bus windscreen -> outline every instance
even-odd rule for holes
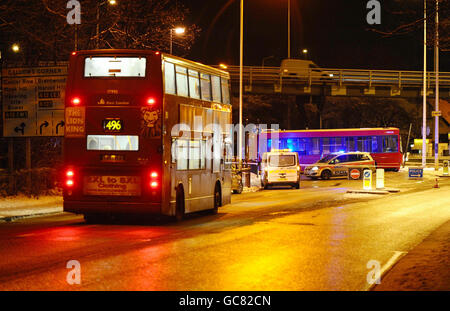
[[[84,77],[145,77],[146,67],[146,58],[144,57],[85,57],[84,72]]]

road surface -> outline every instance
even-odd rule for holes
[[[0,290],[364,290],[368,289],[367,275],[371,270],[367,265],[370,260],[379,262],[381,269],[385,269],[418,244],[434,230],[450,218],[450,181],[443,182],[440,189],[432,189],[430,180],[423,182],[409,181],[399,173],[390,180],[402,190],[399,194],[381,195],[354,195],[345,193],[349,187],[359,187],[360,181],[333,180],[325,181],[303,181],[301,189],[278,189],[233,195],[232,204],[221,208],[218,215],[197,214],[180,223],[166,222],[86,225],[81,216],[66,214],[35,218],[0,224]],[[81,264],[81,284],[69,285],[66,280],[71,269],[65,266],[73,259]]]

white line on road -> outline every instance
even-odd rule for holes
[[[380,270],[380,281],[382,281],[382,280],[385,275],[394,265],[394,264],[398,262],[400,258],[404,256],[408,252],[395,251],[393,256],[386,262]],[[368,284],[368,285],[365,290],[368,291],[369,291],[378,284],[375,283],[373,284]]]

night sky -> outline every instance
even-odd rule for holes
[[[300,52],[304,47],[309,50],[308,57],[322,67],[405,70],[422,70],[423,60],[422,34],[420,30],[405,36],[386,38],[368,29],[375,27],[367,24],[366,19],[367,12],[365,0],[291,0],[291,57],[303,57]],[[239,65],[239,0],[178,0],[191,10],[189,21],[201,27],[202,31],[188,57],[209,64],[217,64],[221,62]],[[244,39],[244,65],[261,65],[264,57],[275,56],[264,61],[266,66],[278,66],[281,59],[287,58],[287,0],[244,0]],[[395,16],[382,5],[382,26],[395,25]],[[441,71],[450,71],[449,52],[441,53]],[[429,48],[429,71],[433,68],[433,50]],[[411,8],[422,9],[421,1],[411,1]]]

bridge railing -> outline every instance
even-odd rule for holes
[[[243,79],[246,85],[251,85],[254,83],[271,83],[280,84],[300,83],[308,85],[325,83],[342,85],[363,84],[370,87],[378,85],[393,86],[400,88],[406,86],[421,86],[423,82],[423,71],[404,71],[382,70],[346,69],[325,68],[304,70],[296,73],[292,73],[288,74],[281,72],[279,67],[265,67],[243,66]],[[450,72],[439,72],[439,84],[443,87],[450,87]],[[239,66],[229,66],[227,70],[229,71],[232,80],[235,81],[239,79],[240,70]],[[427,87],[431,88],[435,86],[435,72],[427,72]]]

